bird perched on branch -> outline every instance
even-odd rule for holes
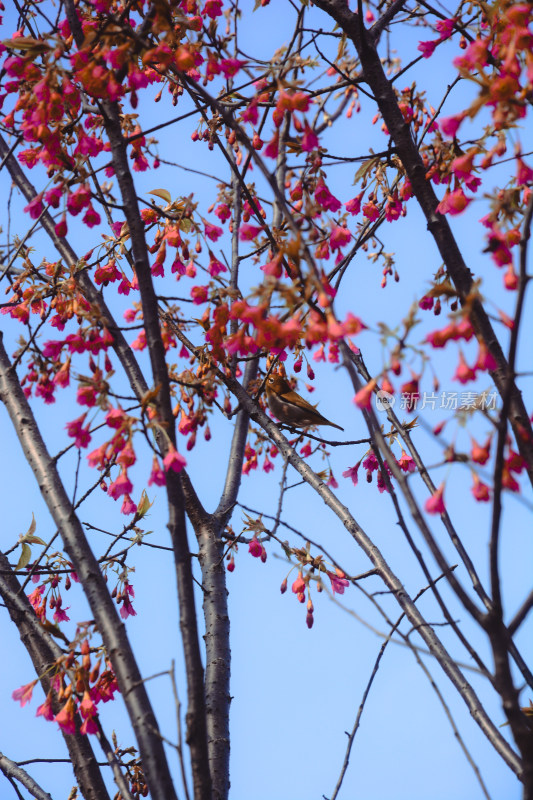
[[[343,431],[344,429],[321,415],[316,408],[291,389],[290,385],[284,377],[278,374],[271,373],[267,379],[265,388],[269,407],[272,412],[279,421],[293,427],[304,428],[315,425],[328,425]]]

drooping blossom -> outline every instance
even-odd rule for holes
[[[21,707],[27,704],[32,698],[33,690],[38,680],[33,681],[20,687],[12,692],[12,699],[16,701],[20,702]]]
[[[424,505],[426,511],[431,514],[442,514],[446,511],[443,499],[443,494],[445,485],[443,482],[430,497],[426,501]]]
[[[163,460],[164,467],[166,471],[172,470],[178,474],[186,465],[186,460],[175,448],[172,444],[171,444]]]
[[[64,733],[73,734],[76,732],[75,725],[75,714],[76,708],[72,695],[67,701],[58,714],[54,718]]]

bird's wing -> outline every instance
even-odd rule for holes
[[[311,404],[303,398],[291,390],[280,395],[283,401],[298,407],[312,412],[319,416],[323,416],[317,410],[315,406]]]

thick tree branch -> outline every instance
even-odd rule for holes
[[[97,561],[87,542],[83,528],[73,509],[54,462],[48,452],[35,418],[5,351],[0,333],[0,398],[7,410],[27,461],[33,472],[53,520],[59,531],[66,551],[84,589],[88,602],[113,666],[137,740],[148,784],[154,800],[173,800],[175,794],[156,720],[126,634],[125,628],[118,615]]]
[[[29,654],[45,695],[50,691],[51,683],[47,668],[63,655],[61,649],[44,629],[38,620],[34,610],[23,591],[17,578],[13,573],[8,560],[4,554],[0,552],[0,594],[11,618],[18,630],[21,640]],[[63,734],[78,785],[85,800],[109,800],[109,796],[88,735],[77,734]],[[52,702],[54,713],[58,713],[61,707],[54,695]],[[76,723],[79,730],[79,718]]]
[[[502,736],[488,715],[472,687],[431,627],[424,618],[389,565],[381,552],[360,526],[352,515],[323,481],[295,451],[274,423],[257,405],[239,383],[213,365],[218,377],[233,393],[242,407],[250,416],[272,439],[282,455],[294,468],[341,521],[352,538],[369,559],[405,614],[462,698],[474,719],[498,753],[520,779],[522,772],[522,765],[519,758]],[[193,344],[175,326],[174,333],[191,352],[197,352]]]
[[[365,30],[359,15],[351,11],[343,0],[317,0],[316,5],[329,15],[350,38],[359,56],[364,77],[373,93],[382,116],[413,189],[414,194],[427,221],[427,225],[462,301],[469,296],[473,288],[473,276],[465,263],[446,216],[438,213],[436,209],[439,202],[432,185],[426,178],[426,170],[408,124],[404,120],[391,82],[386,75],[373,38]],[[504,397],[509,385],[510,399],[510,411],[509,418],[519,450],[526,462],[530,480],[533,484],[533,432],[530,420],[519,390],[489,318],[480,300],[476,298],[469,303],[469,316],[478,338],[484,342],[497,362],[498,368],[490,373],[500,395]]]

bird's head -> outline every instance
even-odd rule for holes
[[[271,373],[268,377],[266,382],[266,386],[267,392],[270,391],[274,392],[276,394],[283,394],[291,391],[290,387],[288,383],[284,377],[276,373]]]

